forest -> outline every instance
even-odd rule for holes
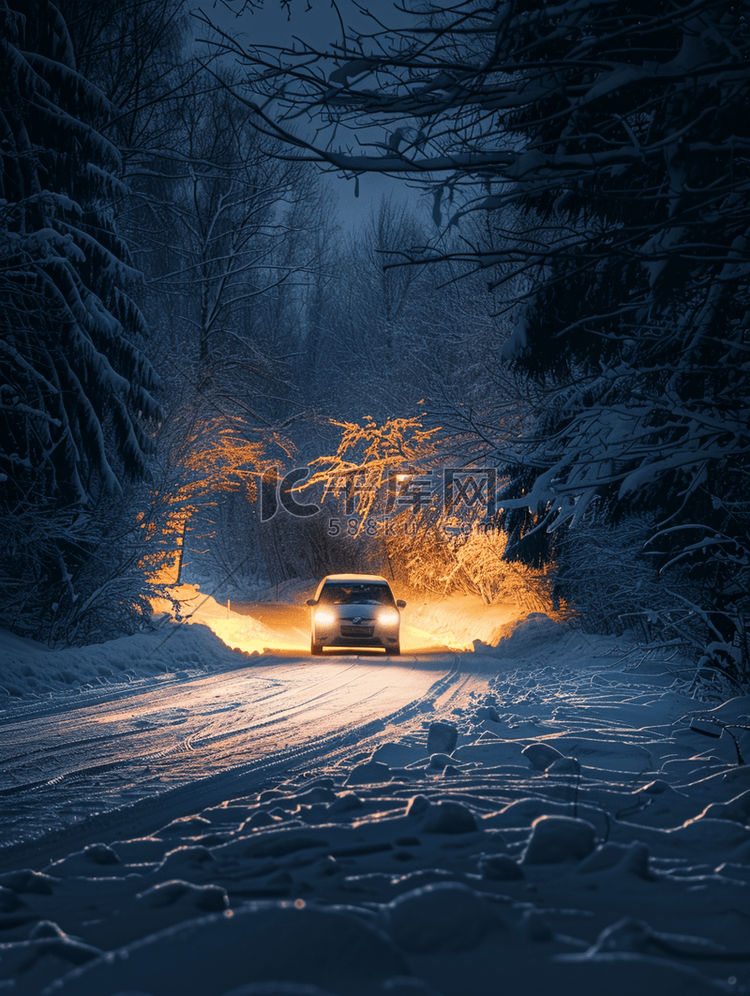
[[[299,38],[290,46],[254,46],[207,10],[197,16],[185,0],[0,0],[0,487],[0,626],[55,646],[83,644],[149,626],[152,599],[189,575],[246,589],[343,570],[375,571],[434,592],[469,591],[490,603],[513,595],[532,610],[563,609],[572,623],[596,632],[637,631],[641,640],[689,652],[701,681],[735,691],[750,684],[750,118],[750,11],[731,0],[559,0],[448,0],[406,5],[392,25],[380,4],[321,50]],[[384,199],[362,226],[346,230],[331,203],[332,176],[357,180],[370,174],[400,177],[413,193],[409,205]],[[254,7],[252,0],[223,0],[234,15]],[[265,0],[294,11],[304,0]]]

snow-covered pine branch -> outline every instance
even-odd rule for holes
[[[96,506],[119,499],[130,480],[144,474],[152,447],[148,423],[159,414],[153,395],[157,377],[141,349],[146,324],[129,291],[139,278],[115,225],[114,206],[123,191],[118,150],[100,130],[114,109],[97,87],[78,73],[69,34],[58,10],[45,0],[33,6],[11,0],[0,0],[0,48],[3,70],[0,86],[0,316],[2,395],[0,414],[0,471],[4,476],[0,515],[5,533],[15,536],[12,571],[2,566],[5,617],[16,624],[29,611],[28,625],[43,627],[28,600],[44,615],[44,595],[59,590],[55,600],[76,602],[75,579],[87,559],[86,522],[94,523]]]

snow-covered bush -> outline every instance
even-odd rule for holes
[[[742,662],[748,651],[744,621],[748,614],[747,586],[723,613],[706,610],[716,592],[710,590],[711,576],[703,570],[692,570],[685,557],[665,566],[664,561],[654,550],[653,536],[659,532],[651,515],[633,515],[614,523],[604,514],[590,510],[574,529],[561,530],[556,545],[557,563],[556,592],[564,599],[573,600],[579,620],[589,632],[619,634],[629,629],[646,645],[672,646],[698,663],[700,683],[713,682],[736,693],[744,682]]]
[[[698,637],[699,621],[680,599],[695,594],[684,577],[675,577],[671,588],[659,574],[655,558],[648,555],[645,546],[653,528],[653,521],[647,516],[631,517],[614,525],[604,516],[591,513],[574,529],[564,531],[557,546],[558,560],[557,589],[564,597],[574,600],[582,625],[591,632],[618,634],[631,628],[646,642],[656,638],[689,643]]]
[[[419,418],[391,418],[380,424],[368,416],[362,423],[334,423],[343,430],[336,455],[320,457],[314,463],[319,468],[310,483],[325,485],[329,501],[340,502],[343,522],[351,523],[350,536],[360,542],[363,558],[380,572],[394,577],[412,587],[443,593],[465,592],[479,595],[486,604],[509,600],[531,611],[549,611],[553,608],[552,571],[510,561],[506,558],[507,534],[489,522],[480,523],[480,506],[466,504],[447,508],[444,494],[445,476],[441,474],[441,454],[443,450],[438,429],[425,430]]]
[[[507,534],[499,529],[473,528],[466,534],[448,540],[440,528],[424,521],[421,528],[401,531],[388,541],[390,561],[399,565],[399,573],[410,586],[444,594],[459,592],[479,595],[487,605],[499,602],[510,602],[530,612],[550,612],[558,605],[552,594],[554,571],[550,568],[536,568],[506,559]]]

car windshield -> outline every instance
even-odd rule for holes
[[[394,600],[388,584],[331,582],[324,585],[319,598],[319,604],[381,604],[393,606]]]

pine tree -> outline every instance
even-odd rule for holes
[[[120,495],[129,480],[145,473],[150,444],[147,422],[159,413],[152,394],[156,379],[140,345],[146,331],[144,320],[128,294],[128,287],[138,278],[114,224],[114,207],[123,190],[117,177],[119,154],[100,132],[112,109],[100,92],[76,71],[75,58],[64,20],[49,0],[0,0],[0,160],[0,463],[0,514],[6,538],[0,580],[6,618],[16,625],[34,602],[37,624],[46,598],[77,597],[70,584],[78,566],[89,558],[94,510]]]

